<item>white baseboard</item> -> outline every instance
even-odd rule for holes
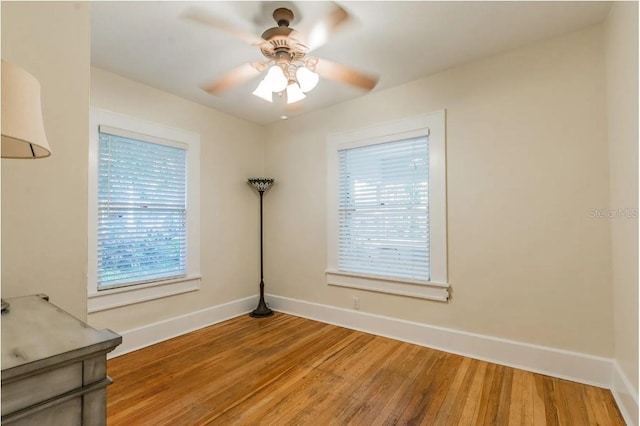
[[[605,388],[611,388],[612,366],[612,359],[546,347],[462,331],[444,328],[377,315],[268,294],[267,298],[272,309],[282,312],[419,345],[503,365]]]
[[[613,363],[612,382],[611,389],[617,404],[628,426],[637,426],[639,423],[639,412],[638,393],[622,370],[618,362],[614,360]]]
[[[116,357],[187,333],[196,330],[251,312],[255,307],[258,301],[257,295],[237,300],[183,315],[118,333],[123,336],[123,342],[115,350],[108,354],[108,358]]]

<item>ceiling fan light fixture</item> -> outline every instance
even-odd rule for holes
[[[280,92],[286,89],[288,84],[288,80],[284,73],[283,69],[276,65],[272,65],[269,69],[263,81],[267,84],[267,86],[271,92]]]
[[[273,101],[273,93],[270,88],[265,77],[264,81],[263,79],[253,93],[253,95],[254,95],[272,103]]]
[[[319,81],[319,75],[305,67],[306,66],[302,66],[297,69],[296,73],[296,77],[302,91],[303,92],[307,93],[315,88]]]
[[[305,98],[306,97],[300,87],[297,83],[293,82],[288,86],[286,90],[287,94],[287,104],[291,104],[299,101]]]
[[[299,32],[290,26],[295,14],[289,9],[282,7],[276,9],[272,14],[277,26],[266,29],[261,36],[257,36],[229,24],[225,24],[214,16],[207,16],[200,11],[193,11],[187,14],[190,19],[218,28],[258,48],[266,60],[247,63],[227,73],[214,82],[202,87],[208,94],[215,95],[232,87],[241,85],[260,74],[265,76],[252,94],[273,103],[281,104],[280,99],[273,100],[276,94],[284,103],[286,95],[289,103],[297,102],[317,87],[320,77],[368,91],[372,91],[378,81],[377,77],[368,75],[335,62],[307,55],[312,51],[324,45],[332,34],[351,20],[349,13],[334,2],[330,11],[307,26],[305,31]]]

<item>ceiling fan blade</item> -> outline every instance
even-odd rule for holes
[[[181,17],[225,32],[248,44],[259,46],[267,41],[262,38],[243,30],[235,27],[221,18],[213,15],[208,10],[201,7],[189,7],[181,16]]]
[[[325,59],[319,59],[315,67],[315,72],[321,76],[338,82],[347,84],[361,88],[367,91],[372,90],[376,85],[378,81],[377,77],[370,76],[359,72],[340,64],[329,61]]]
[[[291,37],[296,38],[308,48],[308,53],[324,45],[338,28],[351,19],[349,15],[343,8],[336,4],[334,6],[331,12],[322,18],[318,20],[309,28],[303,28],[291,35]]]
[[[265,63],[257,62],[253,62],[245,64],[230,71],[218,79],[210,83],[201,86],[202,89],[210,94],[215,95],[219,93],[230,89],[254,78],[260,74],[266,67]]]

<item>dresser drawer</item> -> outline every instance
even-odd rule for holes
[[[46,410],[42,410],[18,419],[10,422],[3,422],[3,424],[9,424],[12,426],[34,426],[51,425],[78,426],[83,425],[82,420],[82,397],[77,397],[59,404]]]
[[[42,373],[13,382],[9,383],[2,383],[2,406],[1,411],[3,415],[19,410],[45,400],[59,396],[82,386],[83,372],[82,363],[78,362],[67,366]]]

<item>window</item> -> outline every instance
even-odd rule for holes
[[[444,110],[436,113],[419,116],[344,133],[330,135],[328,139],[328,261],[327,278],[330,285],[342,286],[444,301],[448,300],[448,288],[446,272],[446,216],[444,142]]]
[[[102,110],[91,109],[89,213],[89,312],[96,311],[199,289],[199,239],[197,230],[199,222],[199,135],[138,120]]]
[[[415,279],[429,280],[428,189],[428,145],[426,136],[404,140],[339,150],[339,260],[339,270]]]
[[[156,143],[141,140],[145,136],[137,136],[106,126],[99,126],[98,202],[98,290],[112,287],[186,276],[186,189],[186,145],[168,142]]]

